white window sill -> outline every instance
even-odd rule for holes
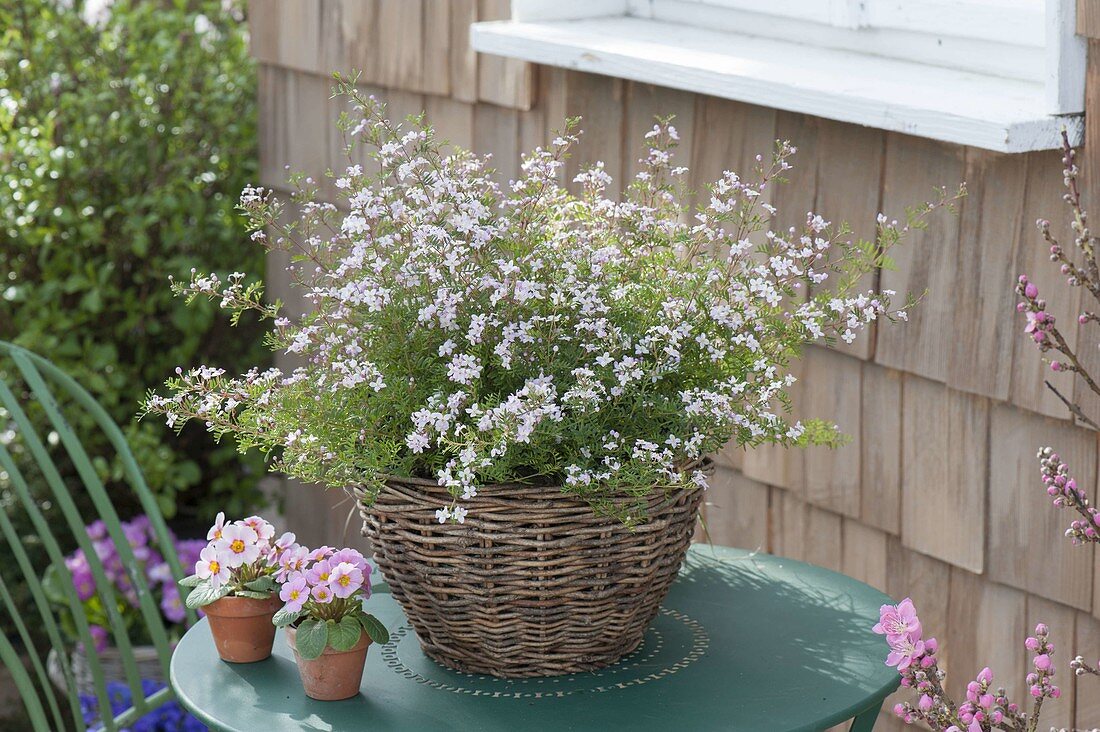
[[[1062,127],[1067,128],[1072,144],[1080,144],[1084,135],[1082,115],[1055,116],[1044,113],[1044,90],[1041,84],[942,68],[846,51],[813,47],[782,41],[632,17],[605,17],[531,22],[504,21],[476,23],[471,28],[472,47],[481,52],[638,81],[950,142],[1005,152],[1019,152],[1059,148]]]

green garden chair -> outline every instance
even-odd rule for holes
[[[129,574],[138,598],[140,615],[166,678],[172,649],[161,612],[122,530],[120,518],[89,456],[64,416],[77,409],[90,416],[112,446],[135,498],[150,520],[155,539],[149,542],[166,559],[176,579],[184,576],[165,522],[119,427],[87,391],[49,361],[20,347],[0,340],[0,504],[0,533],[7,546],[0,548],[0,599],[0,621],[8,629],[0,641],[0,658],[13,677],[34,731],[45,732],[85,728],[73,672],[68,661],[60,664],[69,693],[61,695],[51,683],[46,661],[46,644],[67,661],[70,649],[41,579],[47,564],[63,566],[65,547],[80,547],[88,558],[97,596],[105,607],[111,644],[121,659],[122,679],[108,679],[78,595],[71,582],[62,582],[66,602],[86,657],[100,716],[96,723],[108,732],[116,731],[172,699],[170,687],[146,696],[142,686],[131,637],[118,610],[119,594],[110,582],[86,532],[86,524],[101,518]],[[107,681],[126,683],[134,705],[112,717]],[[12,590],[21,587],[37,613],[28,615],[26,606],[17,606]],[[32,495],[29,468],[39,471],[32,484],[48,486],[46,496]],[[50,425],[46,436],[37,433],[34,423]],[[30,532],[17,530],[14,518],[31,527]],[[187,610],[187,624],[195,623],[195,612]],[[76,490],[84,493],[79,502],[73,499]],[[90,506],[83,515],[78,505]],[[57,514],[44,513],[47,506]]]

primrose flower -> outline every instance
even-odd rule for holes
[[[291,578],[284,584],[280,590],[280,598],[285,603],[284,610],[291,613],[300,611],[310,596],[310,590],[306,581],[305,577],[299,574]]]
[[[305,547],[294,545],[282,553],[279,557],[279,566],[276,573],[276,580],[280,582],[286,581],[287,578],[293,574],[302,572],[306,563],[309,552]]]
[[[219,512],[216,517],[214,524],[209,530],[207,536],[207,541],[215,541],[221,538],[223,529],[225,525],[225,516],[224,512]]]
[[[357,550],[350,548],[344,548],[333,553],[329,559],[332,563],[337,564],[346,562],[355,566],[368,575],[372,570],[370,565],[362,554]]]
[[[333,593],[330,587],[323,584],[321,585],[312,586],[311,593],[313,600],[320,604],[327,604],[333,601]]]
[[[215,545],[221,553],[227,566],[233,568],[252,563],[259,559],[261,552],[256,531],[251,527],[241,523],[234,523],[223,528],[220,539],[216,540]]]
[[[240,523],[250,527],[255,531],[260,542],[267,542],[274,537],[275,530],[274,526],[261,517],[255,515],[244,519]],[[291,534],[291,543],[295,537]]]
[[[294,533],[290,532],[285,532],[273,543],[273,548],[275,556],[280,556],[294,545],[296,541],[296,537]]]
[[[210,581],[212,588],[217,589],[230,578],[230,566],[216,547],[208,546],[201,551],[199,560],[195,566],[195,574],[202,579]]]
[[[333,566],[329,583],[334,595],[339,598],[347,598],[363,587],[364,573],[357,567],[350,563],[343,562]]]
[[[329,583],[332,571],[332,564],[330,560],[325,559],[316,562],[306,570],[306,579],[311,586],[319,585]]]

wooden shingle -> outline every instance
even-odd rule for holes
[[[1094,433],[1005,405],[993,407],[990,429],[989,536],[989,575],[991,579],[1088,611],[1092,605],[1093,549],[1091,545],[1074,547],[1063,536],[1064,528],[1073,517],[1053,507],[1042,483],[1036,452],[1041,447],[1052,446],[1067,463],[1081,486],[1095,486],[1097,472],[1096,437]]]
[[[989,403],[983,398],[956,391],[915,376],[907,376],[904,382],[904,405],[902,444],[902,542],[906,546],[977,573],[984,567],[985,526],[981,518],[985,515],[988,449]]]

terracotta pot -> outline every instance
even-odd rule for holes
[[[320,657],[311,660],[303,659],[298,654],[295,641],[296,629],[292,627],[286,627],[287,641],[295,656],[300,676],[306,695],[316,700],[329,701],[348,699],[358,694],[363,674],[367,651],[371,641],[366,633],[362,632],[359,641],[348,651],[339,651],[327,646]]]
[[[202,608],[208,619],[213,637],[220,657],[225,661],[235,663],[250,663],[264,660],[271,655],[275,632],[272,620],[275,613],[283,604],[277,595],[273,595],[264,600],[232,596],[222,598]]]

